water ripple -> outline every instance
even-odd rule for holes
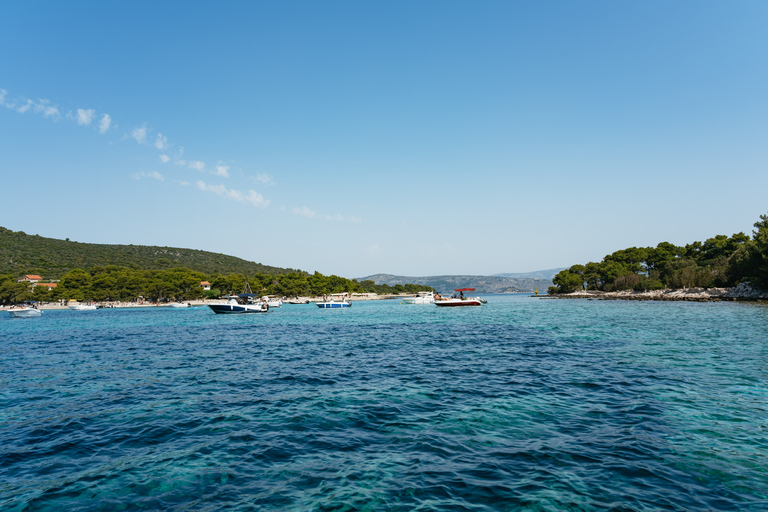
[[[485,307],[454,311],[384,302],[363,303],[339,313],[288,305],[268,315],[222,318],[205,310],[103,310],[87,316],[68,311],[51,311],[34,321],[0,319],[0,508],[11,511],[212,510],[342,511],[361,510],[574,510],[768,510],[768,406],[768,312],[751,304],[667,304],[539,300],[496,296]]]

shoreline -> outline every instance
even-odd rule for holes
[[[638,291],[630,290],[610,292],[595,290],[578,291],[566,294],[540,296],[537,298],[550,299],[628,300],[647,301],[680,301],[703,302],[735,301],[742,302],[768,302],[768,293],[754,288],[747,283],[743,283],[733,288],[702,288],[668,289],[648,291]]]
[[[153,307],[170,308],[171,302],[162,303],[158,303],[146,301],[141,303],[117,301],[87,301],[79,302],[71,300],[69,304],[53,303],[42,303],[38,305],[38,309],[43,310],[70,310],[70,305],[81,304],[94,304],[105,309],[131,309]],[[357,296],[345,298],[351,302],[378,300],[391,300],[411,296],[411,294],[401,294],[399,295]],[[210,304],[226,304],[228,299],[197,299],[181,301],[186,304],[190,304],[192,307],[199,306],[206,306]],[[317,297],[297,297],[302,300],[307,300],[309,304],[323,301],[323,296]],[[8,310],[12,306],[0,306],[0,311]],[[284,305],[306,305],[304,304],[289,304],[284,301]]]

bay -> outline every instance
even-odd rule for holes
[[[493,296],[480,308],[446,308],[399,304],[396,300],[360,302],[345,310],[321,310],[312,305],[286,305],[266,315],[215,315],[208,309],[139,308],[90,311],[48,311],[35,319],[0,318],[0,509],[12,511],[203,510],[276,511],[409,510],[768,510],[768,306],[754,303],[670,303],[539,299],[518,295]]]

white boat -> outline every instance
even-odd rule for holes
[[[406,304],[433,304],[435,301],[434,292],[418,292],[417,294],[411,297],[406,297],[402,298],[402,302]]]
[[[97,306],[96,305],[88,304],[74,304],[76,305],[71,305],[70,304],[69,309],[74,310],[96,310]]]
[[[351,307],[350,303],[344,300],[340,301],[327,301],[317,302],[316,305],[321,308],[326,309],[335,309],[340,308]]]
[[[17,318],[21,318],[38,317],[42,315],[42,311],[41,311],[32,305],[26,304],[16,305],[11,307],[8,311],[11,317]]]
[[[462,293],[465,291],[474,291],[474,288],[463,288],[461,289],[455,289],[455,293],[449,299],[436,298],[435,305],[441,307],[451,307],[474,306],[480,306],[488,302],[479,297],[467,297]]]
[[[282,306],[283,302],[279,297],[265,296],[261,298],[263,300],[267,299],[266,300],[270,308],[277,308]]]
[[[191,304],[187,303],[177,302],[173,303],[171,303],[170,302],[169,307],[174,308],[186,308],[191,307]]]
[[[233,314],[256,313],[265,313],[269,311],[269,307],[267,303],[261,302],[249,302],[243,299],[236,299],[232,298],[225,304],[208,304],[209,308],[218,314]]]

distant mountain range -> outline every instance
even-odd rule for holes
[[[524,278],[537,279],[552,280],[557,273],[566,269],[565,268],[559,268],[523,273],[506,273],[494,274],[494,276],[504,277],[511,278]]]
[[[387,284],[391,286],[400,283],[410,283],[429,286],[443,293],[451,292],[457,288],[475,288],[477,293],[500,293],[533,292],[537,289],[541,292],[545,292],[553,284],[551,279],[542,279],[519,277],[514,278],[501,276],[446,275],[438,276],[415,277],[411,276],[401,276],[386,274],[377,274],[357,279],[359,281],[370,280],[377,284]],[[543,273],[554,272],[550,271],[539,271]]]

